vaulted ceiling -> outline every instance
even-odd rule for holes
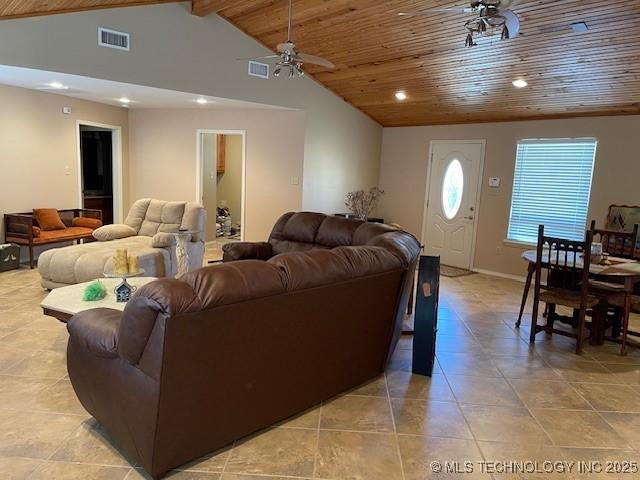
[[[331,71],[307,65],[304,69],[328,88],[385,126],[423,125],[625,114],[640,114],[640,0],[520,0],[513,8],[522,20],[521,35],[514,39],[482,44],[473,48],[464,47],[466,16],[450,13],[405,17],[397,16],[399,12],[427,10],[434,7],[460,7],[470,2],[463,0],[294,0],[294,39],[299,50],[327,58],[337,66]],[[214,11],[271,49],[286,39],[287,0],[193,0],[194,13],[204,15]],[[156,1],[109,0],[105,1],[32,1],[0,0],[0,17],[22,16],[59,9],[65,11],[128,4],[163,3]],[[570,25],[585,21],[588,32],[574,33]],[[523,89],[513,88],[514,79],[526,79],[530,85]],[[407,101],[398,101],[394,95],[399,89],[407,93]]]

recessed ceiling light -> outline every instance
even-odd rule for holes
[[[201,97],[196,100],[197,103],[203,105],[208,103],[208,100],[204,98]]]
[[[407,99],[407,94],[403,91],[399,91],[395,93],[395,96],[397,100],[403,101]]]
[[[570,25],[571,30],[575,33],[579,33],[586,32],[589,30],[588,24],[585,22],[577,22],[579,23],[574,23]]]
[[[123,103],[124,104],[128,104],[132,101],[127,97],[121,97],[120,99],[119,97],[119,102]]]
[[[528,82],[526,80],[522,79],[517,79],[519,80],[515,80],[511,83],[517,88],[524,88],[528,86]]]
[[[57,81],[53,81],[48,84],[49,87],[53,89],[58,89],[62,90],[64,89],[68,89],[68,87]]]

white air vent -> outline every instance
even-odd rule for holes
[[[128,33],[120,32],[100,27],[98,29],[98,45],[106,47],[111,48],[128,51],[130,50],[130,36]]]
[[[268,79],[269,77],[269,64],[266,64],[254,61],[249,61],[248,68],[248,75]]]

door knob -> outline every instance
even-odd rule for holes
[[[464,219],[470,220],[474,220],[474,216],[471,215],[469,216],[464,217]]]

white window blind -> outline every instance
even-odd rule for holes
[[[545,235],[583,241],[586,225],[593,170],[597,145],[597,140],[592,138],[584,139],[565,139],[523,140],[518,143],[508,235],[509,240],[536,244],[538,225],[545,225]]]

